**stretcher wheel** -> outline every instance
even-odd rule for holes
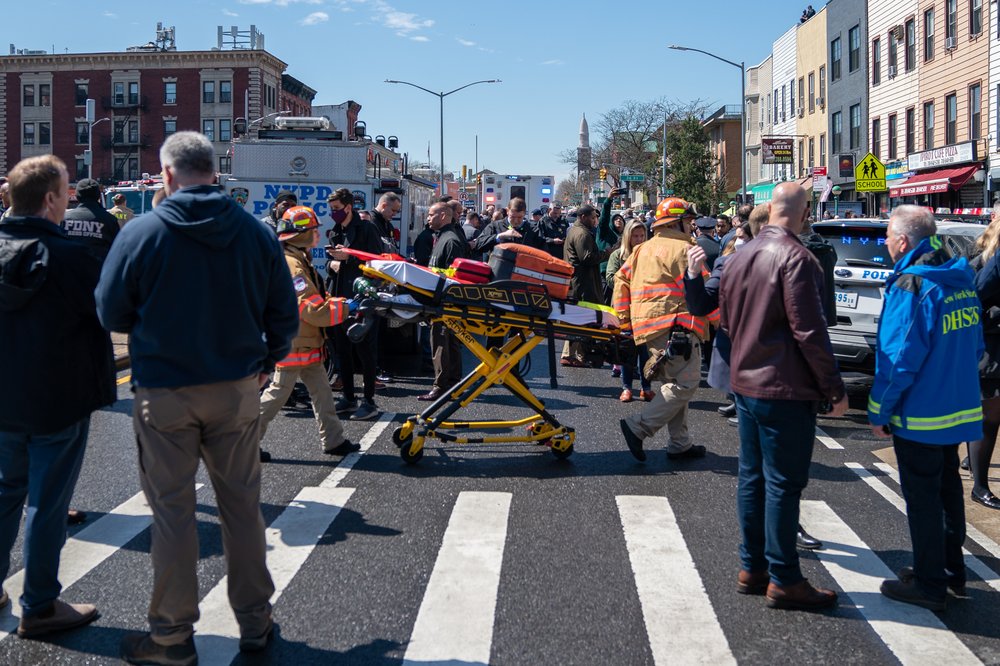
[[[413,435],[412,429],[408,429],[409,431],[404,435],[404,429],[407,429],[407,426],[399,426],[392,432],[392,442],[399,448],[412,441]]]
[[[400,446],[400,454],[402,459],[409,464],[415,464],[423,457],[423,437],[413,438],[412,433],[407,442]],[[411,451],[414,447],[418,447],[415,453]]]
[[[566,449],[561,451],[555,448],[550,448],[551,452],[556,458],[560,460],[564,460],[571,456],[574,450],[573,444]]]

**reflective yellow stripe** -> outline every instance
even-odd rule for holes
[[[880,414],[880,403],[875,402],[871,397],[869,397],[868,404],[868,411],[869,411],[876,415]]]
[[[981,406],[973,409],[960,411],[947,415],[936,417],[907,417],[905,427],[899,415],[891,417],[890,422],[894,425],[911,430],[922,431],[941,430],[964,424],[977,422],[982,420],[982,410]]]

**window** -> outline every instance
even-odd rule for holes
[[[771,98],[772,98],[771,94],[767,94],[767,123],[770,125],[772,122],[772,118],[771,111],[772,105]]]
[[[969,135],[970,140],[976,141],[981,138],[981,84],[975,84],[969,87],[969,122],[970,126]]]
[[[856,25],[848,31],[849,53],[849,72],[854,72],[860,67],[860,26]]]
[[[232,81],[221,81],[219,84],[219,103],[232,103]]]
[[[815,165],[815,139],[811,136],[808,141],[808,165],[811,170]]]
[[[211,141],[215,141],[215,134],[214,130],[215,124],[214,120],[203,120],[203,134]]]
[[[219,122],[219,141],[227,142],[232,140],[232,121],[228,119],[221,119]]]
[[[112,142],[115,144],[120,144],[124,143],[125,125],[125,121],[118,120],[114,121],[113,134]]]
[[[231,157],[225,156],[219,156],[219,173],[231,173],[232,170],[231,165]]]
[[[76,144],[87,144],[89,135],[89,124],[86,122],[76,122],[75,126]]]
[[[826,134],[821,134],[819,138],[820,162],[819,166],[824,167],[826,166]]]
[[[166,137],[171,135],[177,131],[177,120],[164,120],[164,136]]]
[[[88,84],[77,83],[75,87],[75,106],[85,106],[89,95],[89,88]]]
[[[51,124],[48,122],[38,122],[38,145],[51,145]]]
[[[805,103],[805,81],[803,77],[800,77],[798,81],[798,107],[800,110],[804,110],[806,106]]]
[[[831,152],[834,154],[839,154],[841,150],[842,118],[842,112],[839,111],[832,114],[831,147]]]
[[[128,103],[131,105],[135,105],[139,103],[139,82],[129,82],[128,87]]]
[[[75,166],[76,170],[75,180],[79,180],[88,176],[88,172],[87,167],[83,158],[77,158],[75,162]]]
[[[808,86],[809,108],[810,114],[814,113],[816,104],[815,85],[815,75],[811,71],[808,76]]]
[[[933,8],[924,12],[924,61],[932,60],[934,56],[934,21],[935,13]]]
[[[977,35],[981,33],[983,29],[983,4],[982,0],[970,0],[970,35]]]
[[[957,0],[946,0],[945,4],[946,14],[946,26],[945,38],[957,38]]]
[[[164,82],[164,104],[172,105],[177,103],[177,86],[176,82]]]
[[[51,107],[51,84],[39,84],[38,93],[39,107]]]
[[[789,117],[794,117],[796,111],[795,92],[795,81],[793,78],[789,83]]]
[[[831,42],[830,73],[830,78],[831,82],[838,80],[840,78],[841,70],[842,47],[840,38],[838,37]]]
[[[871,152],[877,157],[881,159],[881,144],[880,139],[881,123],[880,119],[875,119],[872,121],[871,134]],[[892,116],[892,120],[895,121],[895,116]]]
[[[896,114],[893,114],[888,117],[888,159],[893,160],[898,158],[898,146],[897,137],[898,123]]]
[[[203,103],[215,103],[215,81],[204,81],[203,84]]]
[[[826,69],[825,65],[820,67],[818,76],[819,84],[819,97],[825,99],[826,97]]]
[[[849,131],[849,146],[851,150],[858,148],[860,144],[861,114],[860,104],[850,106],[849,113],[849,120],[850,124]]]
[[[905,22],[905,67],[906,71],[911,71],[915,68],[916,62],[916,43],[915,20],[911,19]]]
[[[786,119],[786,99],[785,95],[786,91],[786,86],[783,85],[781,89],[781,120],[783,123]]]
[[[894,31],[890,30],[888,37],[888,65],[890,72],[890,79],[898,72],[898,42]]]
[[[945,97],[946,107],[946,129],[945,145],[952,145],[957,143],[957,95],[952,94]]]
[[[116,105],[124,105],[125,101],[125,90],[123,82],[115,82],[113,85],[113,98],[112,102]]]
[[[880,39],[874,39],[872,42],[872,85],[876,86],[880,84],[881,72],[881,44]]]
[[[779,115],[778,111],[779,99],[778,90],[775,88],[773,98],[773,115],[774,123],[778,122]]]
[[[934,149],[934,102],[928,102],[923,105],[924,144],[924,150]]]
[[[34,123],[25,123],[23,126],[23,145],[35,145],[35,127]]]
[[[906,110],[905,123],[905,146],[906,154],[908,155],[915,152],[915,108],[910,108]]]
[[[128,123],[128,142],[134,145],[139,143],[138,128],[138,121],[133,120]]]
[[[33,84],[23,85],[23,107],[31,107],[35,106],[35,88]]]
[[[799,177],[803,177],[805,172],[804,163],[804,142],[801,138],[798,142],[798,171]]]

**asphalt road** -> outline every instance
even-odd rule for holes
[[[428,445],[420,464],[405,465],[390,438],[393,428],[421,404],[413,400],[429,386],[429,377],[403,377],[378,396],[383,421],[346,424],[348,436],[366,447],[342,461],[322,456],[311,412],[283,411],[270,428],[264,445],[275,457],[264,469],[262,510],[269,528],[270,565],[279,588],[274,605],[278,639],[260,656],[239,656],[224,592],[224,564],[214,496],[203,473],[198,498],[202,616],[197,635],[202,664],[389,664],[398,662],[452,664],[660,664],[669,663],[952,664],[1000,662],[1000,549],[997,519],[975,507],[969,511],[978,541],[971,539],[969,599],[953,599],[941,616],[889,601],[877,594],[880,577],[911,563],[905,516],[885,443],[872,438],[859,411],[841,419],[822,419],[802,521],[828,547],[803,556],[802,566],[810,581],[842,592],[839,607],[821,614],[770,610],[760,598],[735,594],[738,536],[735,514],[737,432],[715,413],[721,396],[704,387],[692,402],[689,420],[693,437],[710,449],[704,460],[668,462],[661,436],[648,442],[649,461],[641,465],[628,454],[617,421],[643,403],[619,404],[620,385],[607,370],[559,368],[559,389],[549,389],[544,344],[535,351],[528,385],[561,420],[577,429],[575,453],[565,461],[532,444]],[[0,664],[117,664],[118,642],[125,632],[143,629],[151,585],[149,534],[138,482],[128,385],[121,386],[117,405],[94,416],[86,460],[72,505],[91,514],[86,525],[72,528],[64,556],[64,599],[96,603],[103,615],[95,624],[42,642],[0,634]],[[472,418],[518,418],[527,412],[503,389],[494,389],[463,412]],[[11,574],[21,570],[20,542],[12,555]],[[13,627],[9,609],[0,614],[0,630]],[[20,584],[9,580],[4,586],[16,598]]]

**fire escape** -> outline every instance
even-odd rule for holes
[[[113,95],[102,99],[104,109],[112,114],[112,132],[110,138],[104,140],[104,148],[111,151],[113,158],[113,168],[112,179],[118,181],[137,179],[140,168],[130,170],[129,166],[133,158],[138,158],[140,150],[150,146],[150,138],[148,134],[139,134],[141,114],[147,109],[147,97],[139,94],[138,82],[115,82],[113,86]]]

